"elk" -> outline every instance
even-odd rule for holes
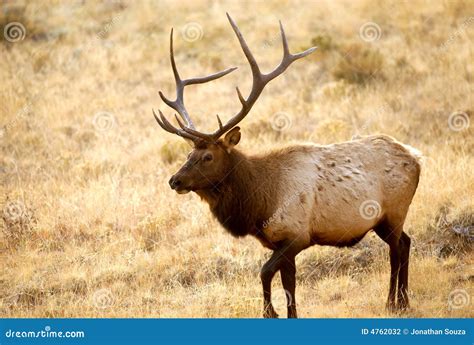
[[[176,100],[169,100],[160,90],[159,94],[164,103],[176,111],[177,126],[170,123],[160,110],[158,115],[153,111],[155,119],[165,131],[180,136],[193,144],[193,149],[182,167],[169,180],[169,186],[179,194],[195,192],[208,204],[213,215],[226,230],[236,237],[251,235],[273,252],[269,260],[263,265],[260,276],[263,289],[263,317],[278,317],[271,303],[271,285],[274,275],[280,270],[282,284],[287,294],[287,317],[297,318],[295,291],[296,285],[295,256],[303,250],[316,244],[340,247],[356,245],[371,229],[389,246],[391,271],[387,307],[391,310],[408,308],[408,273],[410,238],[403,230],[404,221],[418,184],[420,171],[419,156],[416,150],[385,135],[375,135],[330,145],[302,144],[284,147],[266,154],[246,154],[235,148],[242,136],[238,125],[250,111],[266,85],[282,73],[295,61],[313,53],[315,47],[296,54],[290,53],[284,29],[280,21],[283,56],[279,65],[269,73],[263,74],[233,18],[226,15],[250,66],[252,75],[251,91],[245,99],[237,86],[236,91],[241,104],[240,110],[225,123],[217,115],[218,129],[211,133],[204,133],[196,129],[184,105],[183,96],[185,86],[208,82],[224,76],[236,69],[230,68],[208,76],[182,80],[176,65],[173,47],[173,29],[170,35],[170,59],[176,85]]]

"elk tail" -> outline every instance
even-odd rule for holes
[[[402,144],[416,160],[420,163],[422,162],[424,156],[423,155],[419,150],[409,145],[403,144]]]

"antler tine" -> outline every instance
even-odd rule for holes
[[[281,74],[295,61],[308,55],[315,51],[318,47],[313,47],[308,49],[303,52],[295,54],[291,54],[289,50],[286,35],[281,21],[279,21],[281,35],[283,48],[283,57],[278,67],[273,71],[265,75],[264,74],[265,83],[267,83]]]
[[[208,137],[203,135],[202,133],[196,130],[185,126],[182,122],[177,116],[175,113],[175,117],[179,125],[183,131],[190,135],[194,137],[194,140],[196,140],[196,138],[204,139],[208,139]]]
[[[284,72],[288,68],[290,64],[299,59],[308,55],[316,50],[315,46],[303,52],[295,54],[291,54],[289,50],[285,32],[282,24],[280,20],[280,26],[283,48],[283,57],[279,65],[271,72],[267,74],[262,74],[259,67],[244,38],[237,25],[227,12],[226,15],[238,39],[242,49],[250,65],[253,78],[252,87],[250,93],[245,100],[237,86],[236,90],[242,106],[241,110],[235,115],[224,125],[220,125],[218,130],[211,134],[207,135],[208,139],[215,141],[226,132],[236,125],[247,115],[258,98],[266,85],[269,82]]]
[[[160,126],[161,127],[166,131],[173,134],[176,134],[184,138],[192,140],[196,140],[196,138],[189,134],[183,131],[176,128],[170,124],[164,116],[160,109],[159,112],[161,119],[157,116],[154,110],[152,110],[155,119]]]
[[[176,86],[176,98],[174,102],[165,97],[161,90],[159,94],[164,103],[165,103],[170,107],[177,111],[190,128],[194,128],[194,125],[185,107],[183,102],[184,94],[184,88],[185,84],[181,78],[178,71],[175,60],[174,55],[174,51],[173,36],[174,30],[172,27],[170,34],[170,60],[175,80]]]
[[[238,39],[242,49],[250,65],[253,75],[257,77],[261,75],[259,67],[245,40],[241,32],[238,27],[234,21],[227,12],[226,15]]]
[[[219,127],[219,129],[222,129],[223,125],[221,120],[218,114],[216,114],[217,119]]]
[[[184,86],[196,84],[200,84],[208,82],[222,77],[230,73],[238,68],[239,67],[232,67],[227,69],[207,76],[201,77],[190,78],[182,81],[184,85]]]
[[[207,76],[185,79],[181,79],[175,62],[173,40],[173,29],[171,29],[170,36],[170,60],[176,84],[176,99],[173,101],[169,99],[160,91],[159,92],[160,97],[165,104],[177,111],[180,116],[186,124],[186,127],[190,129],[196,129],[184,105],[184,88],[189,85],[200,84],[208,82],[222,77],[234,71],[238,67],[232,67],[227,69]],[[176,130],[179,129],[172,127]]]

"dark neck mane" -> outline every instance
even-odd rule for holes
[[[197,191],[197,194],[201,196],[210,206],[211,211],[221,224],[225,228],[233,235],[239,237],[249,234],[259,236],[259,231],[262,229],[264,221],[270,217],[273,203],[268,198],[273,199],[273,188],[268,184],[270,179],[262,177],[266,170],[264,162],[257,159],[251,159],[237,151],[233,150],[230,154],[231,161],[229,172],[225,179],[218,185],[211,189]]]

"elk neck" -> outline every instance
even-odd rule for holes
[[[275,206],[276,194],[276,190],[275,186],[270,185],[270,181],[276,181],[276,170],[270,168],[265,160],[260,158],[249,157],[242,153],[234,149],[230,154],[229,168],[226,176],[219,184],[210,189],[196,191],[196,193],[208,203],[211,211],[224,228],[230,232],[233,236],[240,237],[250,234],[259,237],[264,221],[270,217]]]

